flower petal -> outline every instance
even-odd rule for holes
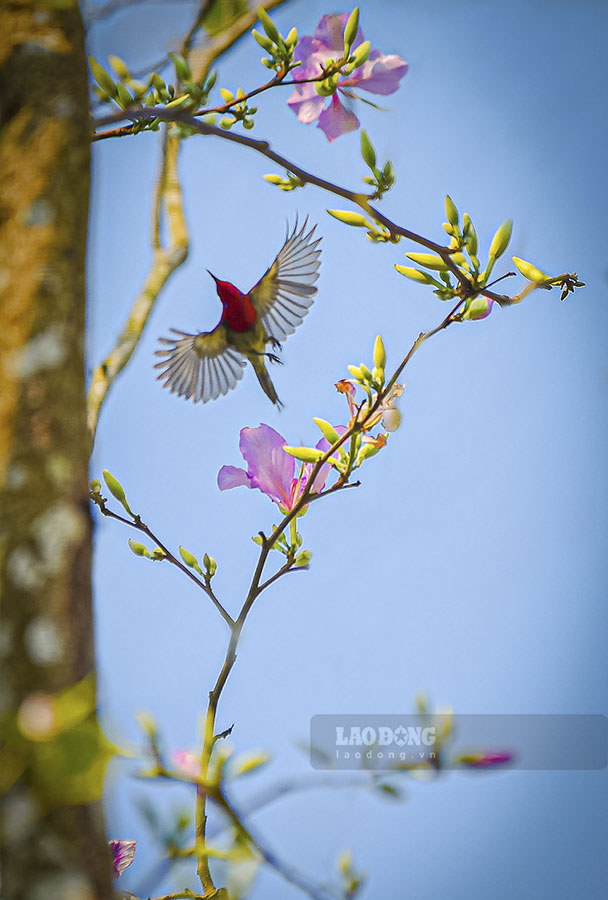
[[[224,465],[220,470],[217,477],[218,488],[223,491],[231,489],[240,486],[245,486],[249,488],[253,487],[250,476],[241,468],[228,465]]]
[[[350,15],[348,12],[343,14],[332,14],[324,15],[319,22],[315,31],[314,38],[330,51],[339,51],[342,55],[344,48],[344,33],[345,27]],[[359,28],[352,48],[356,48],[363,40],[363,33]]]
[[[112,840],[108,842],[113,861],[114,877],[118,878],[126,868],[130,866],[134,859],[136,847],[136,841],[116,840]]]
[[[325,101],[323,97],[319,96],[316,92],[313,84],[310,83],[295,87],[287,102],[290,107],[296,114],[299,120],[306,124],[310,124],[318,119],[323,109]]]
[[[354,71],[347,80],[348,84],[373,93],[383,95],[388,95],[398,90],[400,81],[408,71],[409,65],[398,55],[385,55],[378,50],[373,50],[365,64]]]
[[[248,466],[247,474],[251,481],[251,486],[259,489],[277,503],[285,504],[289,501],[294,470],[295,460],[283,450],[287,442],[280,434],[268,425],[262,424],[256,428],[242,428],[240,435],[240,450]]]
[[[322,112],[319,118],[318,126],[325,134],[329,141],[333,141],[343,134],[357,129],[360,123],[357,117],[343,106],[340,101],[337,94],[334,93],[330,106]]]

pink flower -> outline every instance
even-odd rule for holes
[[[490,768],[496,766],[501,766],[513,761],[513,757],[511,753],[507,752],[480,752],[482,753],[469,754],[459,757],[459,762],[463,765],[470,768]]]
[[[201,769],[200,760],[193,752],[183,749],[173,751],[171,758],[172,762],[176,769],[181,775],[192,778],[197,779],[201,777]]]
[[[351,89],[360,89],[376,94],[387,95],[397,91],[401,79],[409,69],[407,64],[399,55],[385,55],[378,50],[373,50],[365,63],[357,68],[348,76],[340,76],[336,91],[331,98],[329,106],[325,107],[325,98],[316,93],[314,82],[296,86],[287,102],[302,123],[309,124],[318,120],[318,126],[330,141],[349,131],[356,130],[360,124],[358,118],[342,104],[338,93],[357,98]],[[300,81],[318,76],[328,61],[340,59],[344,52],[344,30],[350,14],[346,13],[342,15],[326,15],[322,17],[313,36],[303,36],[296,49],[295,59],[302,62],[302,66],[296,70],[295,79]],[[359,28],[351,53],[363,43],[363,34]]]
[[[122,874],[124,870],[130,866],[133,861],[135,853],[136,845],[136,841],[116,840],[112,840],[108,842],[112,856],[114,877],[117,878]]]
[[[295,459],[284,451],[287,442],[280,434],[268,425],[262,424],[256,428],[245,427],[241,430],[239,447],[247,466],[247,471],[241,468],[225,465],[220,470],[217,478],[219,490],[227,490],[239,486],[259,489],[283,510],[288,512],[295,506],[306,485],[313,467],[312,463],[304,463],[297,478],[295,472]],[[323,489],[331,468],[329,464],[324,464],[314,480],[313,491],[318,492]],[[328,443],[324,438],[316,444],[316,448],[322,450],[330,449]],[[344,426],[338,426],[335,430],[341,435],[346,430]]]

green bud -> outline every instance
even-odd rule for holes
[[[109,471],[104,469],[102,474],[108,488],[112,494],[122,505],[129,514],[129,515],[134,516],[128,504],[124,489],[120,483]]]
[[[478,240],[476,231],[470,218],[466,212],[463,217],[464,230],[463,231],[464,236],[468,239],[467,244],[467,249],[470,256],[476,256],[478,249]]]
[[[173,61],[177,78],[181,81],[188,81],[192,80],[192,72],[186,60],[180,55],[176,53],[170,53],[169,55],[172,60]]]
[[[360,368],[349,364],[348,369],[349,371],[357,381],[363,382],[364,378]]]
[[[296,557],[294,563],[294,567],[301,568],[308,566],[312,557],[312,552],[305,550],[299,553]]]
[[[353,55],[353,64],[354,68],[358,68],[366,62],[369,57],[371,50],[371,41],[365,41],[356,49]]]
[[[366,381],[371,382],[372,380],[372,374],[368,367],[361,363],[359,368],[361,373],[363,377]]]
[[[273,52],[274,48],[274,44],[269,38],[264,35],[260,34],[257,30],[253,29],[251,33],[259,45],[264,49],[269,52]]]
[[[273,23],[265,9],[260,5],[257,10],[259,21],[267,35],[276,45],[279,41],[279,33],[274,23]]]
[[[99,480],[97,479],[92,479],[90,482],[90,486],[91,492],[96,494],[100,493],[101,488],[101,484]]]
[[[205,89],[207,93],[211,91],[215,84],[217,80],[218,75],[218,71],[214,69],[208,77],[205,84]]]
[[[243,127],[248,130],[251,130],[254,126],[254,119],[249,116],[245,116],[243,120],[242,121]]]
[[[327,212],[336,219],[348,225],[356,227],[364,227],[369,228],[373,227],[362,214],[349,211],[327,209]]]
[[[293,27],[289,32],[285,40],[287,47],[295,47],[298,41],[298,33],[296,27]]]
[[[445,202],[446,213],[449,223],[453,226],[458,226],[459,220],[459,216],[458,211],[450,195],[446,195]]]
[[[278,174],[269,174],[263,176],[264,180],[274,185],[278,185],[282,184],[284,179]]]
[[[406,257],[416,263],[432,270],[444,270],[448,269],[446,262],[439,256],[435,254],[417,253],[407,253]]]
[[[219,91],[221,96],[225,103],[232,103],[235,99],[234,94],[229,90],[224,88],[220,88]]]
[[[284,446],[284,451],[296,459],[303,462],[316,463],[324,454],[324,452],[315,448]]]
[[[336,92],[339,80],[339,74],[335,74],[322,81],[314,83],[315,92],[320,96],[325,97],[331,96]]]
[[[151,85],[158,90],[163,90],[167,87],[163,79],[160,75],[156,73],[152,73],[150,80]]]
[[[133,98],[130,92],[122,82],[118,82],[116,86],[117,90],[117,98],[119,103],[123,109],[130,107],[133,103]]]
[[[509,243],[512,231],[513,224],[512,219],[507,219],[500,227],[495,234],[490,247],[489,256],[495,260],[499,258],[505,251]]]
[[[350,15],[345,27],[344,36],[344,47],[345,55],[348,56],[351,48],[356,38],[359,24],[359,8],[357,6]]]
[[[374,445],[370,443],[365,443],[361,448],[358,454],[356,461],[356,466],[358,466],[366,459],[370,458],[374,456],[378,453],[381,448]]]
[[[145,557],[150,555],[148,549],[142,544],[133,540],[129,540],[128,544],[132,552],[136,555],[141,557]]]
[[[124,80],[128,80],[130,77],[130,72],[125,62],[120,58],[111,54],[108,59],[114,71],[118,77]]]
[[[205,553],[203,559],[205,569],[208,573],[211,578],[217,570],[217,564],[214,558]]]
[[[335,444],[339,440],[339,436],[334,427],[325,420],[315,417],[313,420],[320,430],[323,435],[331,445]]]
[[[166,109],[176,108],[181,107],[190,103],[191,102],[191,98],[188,94],[184,94],[168,102],[165,106]]]
[[[251,538],[253,542],[259,546],[263,546],[263,540],[261,536],[260,535],[256,535]]]
[[[149,555],[152,560],[156,561],[160,561],[164,560],[167,556],[166,552],[157,546]]]
[[[179,552],[184,563],[189,567],[193,569],[202,575],[203,573],[197,560],[195,556],[181,546],[179,546]]]
[[[383,177],[385,184],[389,187],[393,185],[395,181],[395,170],[392,163],[389,159],[385,165],[383,172]]]
[[[222,129],[227,130],[231,128],[235,123],[236,119],[231,116],[226,116],[220,120],[219,124]]]
[[[376,154],[373,146],[365,130],[361,130],[361,154],[365,163],[372,169],[376,166]]]
[[[111,97],[116,97],[117,93],[116,85],[111,77],[106,71],[95,59],[91,54],[88,58],[90,68],[94,78],[102,89]]]
[[[386,363],[386,354],[383,342],[381,336],[379,335],[376,337],[373,354],[374,366],[380,370],[384,370]]]
[[[479,295],[470,302],[463,315],[463,319],[474,320],[479,319],[483,317],[487,314],[489,306],[489,300]]]
[[[526,261],[516,257],[512,257],[514,263],[521,274],[530,281],[539,284],[550,280],[550,276],[545,274],[532,264]]]
[[[273,69],[274,67],[274,62],[270,59],[263,57],[261,60],[262,64],[269,69]]]
[[[395,270],[409,279],[425,284],[432,284],[441,287],[441,285],[427,273],[420,270],[399,265],[395,265]]]

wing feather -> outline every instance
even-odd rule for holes
[[[156,355],[164,358],[154,366],[161,370],[158,377],[170,391],[194,402],[206,402],[225,394],[234,388],[243,375],[246,362],[242,355],[228,344],[224,326],[220,324],[213,331],[196,334],[191,334],[174,329],[170,329],[177,337],[159,338],[163,348],[156,351]]]
[[[287,232],[285,242],[271,266],[250,292],[249,296],[259,315],[268,337],[281,341],[293,332],[307,314],[317,290],[315,283],[318,278],[321,251],[319,247],[322,238],[312,239],[317,226],[308,229],[308,216],[300,228],[297,217],[293,229]]]

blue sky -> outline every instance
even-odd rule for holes
[[[322,713],[406,713],[419,690],[462,713],[606,713],[605,502],[606,291],[608,275],[602,232],[606,220],[605,169],[606,10],[601,3],[477,0],[395,3],[361,0],[361,28],[376,48],[401,54],[412,67],[385,111],[357,110],[381,157],[393,159],[399,180],[382,204],[387,216],[440,241],[446,192],[471,215],[486,253],[495,228],[510,215],[516,221],[510,251],[553,273],[575,270],[589,286],[561,305],[557,292],[537,292],[519,307],[496,311],[482,322],[453,327],[423,347],[407,370],[402,427],[363,472],[363,487],[312,506],[300,529],[313,556],[311,569],[271,587],[254,608],[219,714],[219,727],[233,724],[235,749],[268,748],[275,760],[258,782],[311,770],[296,743],[306,739],[311,716]],[[383,333],[391,366],[396,366],[418,333],[439,323],[446,309],[432,294],[394,273],[411,245],[373,246],[324,212],[344,203],[312,187],[284,195],[260,177],[275,168],[261,157],[212,138],[193,138],[184,145],[181,171],[191,243],[190,257],[162,294],[137,352],[103,408],[92,472],[108,468],[125,484],[131,504],[167,543],[218,559],[217,589],[230,611],[237,611],[257,556],[250,537],[276,520],[271,503],[258,492],[219,493],[215,477],[222,464],[239,465],[238,430],[266,421],[294,444],[318,440],[312,416],[343,422],[345,406],[333,387],[350,363],[369,362],[376,333]],[[602,897],[605,883],[606,772],[502,773],[478,778],[454,773],[435,784],[410,784],[406,804],[392,804],[360,791],[315,791],[281,800],[254,817],[255,825],[279,854],[324,881],[347,846],[370,879],[366,895],[446,896],[452,900]],[[96,526],[96,614],[103,717],[109,735],[123,744],[138,738],[135,714],[145,709],[159,719],[168,747],[197,746],[200,713],[226,647],[226,625],[177,571],[133,557],[122,528],[105,520]],[[236,391],[213,404],[195,406],[162,391],[152,369],[157,340],[169,328],[208,329],[218,321],[218,302],[206,268],[246,289],[256,281],[273,258],[296,211],[317,222],[324,239],[319,293],[311,314],[284,347],[285,366],[272,373],[285,410],[275,411],[249,371]],[[112,345],[150,263],[151,196],[160,153],[158,134],[95,144],[90,247],[90,366]],[[254,137],[267,138],[281,152],[324,177],[355,188],[364,172],[356,133],[329,144],[319,129],[299,124],[278,89],[261,100]],[[91,50],[101,62],[114,52],[136,67],[155,58],[188,27],[193,5],[175,2],[121,14],[91,30]],[[119,765],[108,786],[107,812],[112,836],[140,840],[139,858],[121,882],[135,890],[154,855],[133,801],[145,795],[168,809],[188,796],[128,779]],[[265,77],[255,43],[246,39],[220,63],[219,85],[252,87]],[[273,15],[280,29],[311,33],[322,13],[345,9],[295,0]],[[289,900],[300,893],[263,871],[252,897]],[[186,868],[176,880],[152,889],[195,886]]]

